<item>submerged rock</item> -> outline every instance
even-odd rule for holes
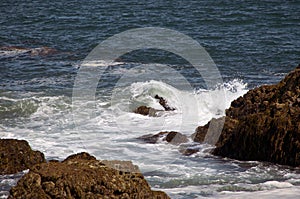
[[[38,164],[22,177],[15,187],[11,188],[9,199],[18,198],[26,199],[37,198],[129,198],[127,199],[135,198],[170,199],[164,192],[151,190],[151,189],[147,182],[139,171],[137,167],[130,162],[126,161],[105,161],[99,161],[94,157],[86,153],[81,153],[76,155],[72,155],[62,162],[51,162]]]
[[[38,151],[33,151],[29,145],[27,141],[23,140],[9,139],[0,139],[0,173],[1,175],[6,174],[13,174],[30,168],[35,165],[39,163],[45,162],[44,154]]]
[[[163,141],[167,141],[167,142],[172,144],[177,145],[188,142],[188,140],[187,136],[180,133],[179,132],[171,131],[170,132],[166,131],[167,132],[161,132],[157,134],[152,134],[144,135],[140,137],[136,138],[143,141],[147,143],[153,144],[157,143],[159,139],[162,139]]]
[[[3,46],[1,47],[0,48],[0,55],[7,56],[15,56],[22,55],[39,56],[46,56],[56,54],[59,52],[57,50],[46,46],[35,48],[29,48],[17,46]]]
[[[300,166],[300,76],[300,65],[295,70],[290,73],[280,82],[276,85],[267,85],[259,87],[249,91],[243,96],[232,102],[230,107],[226,112],[224,127],[220,136],[212,153],[216,155],[242,160],[251,160],[266,161],[293,166]],[[199,132],[194,135],[194,141],[202,142],[207,129],[207,124],[206,126],[197,128]]]

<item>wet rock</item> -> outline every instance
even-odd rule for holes
[[[145,106],[142,106],[138,107],[138,108],[134,110],[134,113],[140,114],[146,116],[148,115],[153,117],[157,116],[156,114],[159,110],[149,107]]]
[[[21,55],[39,56],[46,56],[56,54],[59,52],[57,50],[46,46],[35,48],[31,48],[16,46],[3,46],[1,47],[0,48],[0,55],[16,56]]]
[[[140,114],[142,115],[155,117],[160,115],[159,114],[157,114],[162,112],[162,110],[158,110],[150,107],[145,106],[141,106],[134,110],[134,113]],[[171,108],[167,103],[167,102],[164,98],[157,95],[155,95],[154,99],[159,99],[159,104],[163,107],[165,111],[172,111],[176,110],[175,108]]]
[[[206,124],[207,125],[197,127],[194,134],[191,135],[192,138],[194,142],[204,143],[214,145],[219,141],[219,138],[221,134],[225,129],[229,132],[231,132],[233,127],[235,126],[238,121],[230,118],[231,117],[222,117],[220,118],[212,118],[211,121]],[[209,129],[209,133],[208,131]]]
[[[188,145],[184,146],[186,145],[181,145],[179,148],[179,152],[184,155],[187,156],[189,156],[196,153],[200,151],[199,147],[196,146],[196,147],[192,145]]]
[[[168,104],[166,100],[164,98],[157,95],[156,94],[154,98],[159,100],[159,104],[166,110],[164,111],[174,111],[175,109],[176,108],[171,108]]]
[[[170,131],[172,132],[165,132],[167,133],[165,138],[162,140],[164,140],[172,144],[178,145],[184,143],[188,142],[188,140],[187,136],[182,134],[178,132]]]
[[[153,191],[148,184],[141,173],[137,171],[137,167],[126,161],[123,165],[123,161],[108,161],[108,163],[96,160],[94,157],[86,153],[83,153],[74,155],[61,162],[51,162],[38,164],[20,179],[16,186],[11,189],[9,199],[18,198],[27,199],[36,198],[117,198],[146,198],[168,199],[169,197],[164,192],[158,191]],[[124,169],[114,169],[117,167],[120,167]],[[133,168],[133,172],[132,170],[128,168]]]
[[[147,143],[153,144],[157,143],[159,139],[166,141],[172,144],[177,145],[188,142],[188,140],[187,136],[182,134],[178,132],[173,131],[169,132],[168,131],[164,132],[161,132],[157,134],[150,134],[144,135],[140,137],[136,138],[143,141]]]
[[[298,67],[290,73],[281,81],[275,85],[265,85],[251,90],[241,97],[231,103],[231,107],[226,110],[226,114],[224,127],[216,144],[216,147],[212,153],[216,155],[242,160],[250,160],[267,161],[275,163],[293,166],[300,166],[300,108],[299,104],[300,92],[300,68]],[[208,126],[203,127],[198,127],[199,134],[194,135],[194,141],[202,141]]]
[[[6,174],[13,174],[30,168],[35,165],[39,163],[45,162],[44,154],[38,151],[33,151],[29,145],[27,141],[23,140],[9,139],[0,139],[0,173],[1,175]]]

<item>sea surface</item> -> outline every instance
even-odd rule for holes
[[[31,1],[1,0],[0,7],[0,138],[26,139],[34,149],[42,151],[48,159],[57,159],[61,160],[74,153],[86,151],[100,159],[109,159],[130,160],[140,168],[152,188],[164,191],[176,199],[205,198],[300,198],[300,169],[263,162],[249,161],[239,161],[212,156],[208,151],[214,146],[197,144],[190,141],[188,145],[199,149],[199,152],[190,156],[184,156],[179,152],[180,146],[169,144],[161,140],[156,144],[145,144],[135,138],[143,135],[175,130],[188,135],[192,134],[197,126],[206,124],[211,118],[224,116],[224,110],[230,106],[231,101],[246,93],[249,89],[265,84],[275,84],[300,63],[300,1],[198,1],[194,0],[188,1],[95,1],[56,0],[52,2],[39,0]],[[143,49],[130,52],[122,56],[114,63],[103,62],[94,67],[107,67],[100,79],[92,98],[84,101],[91,110],[82,110],[74,104],[73,89],[84,59],[101,42],[115,35],[131,29],[153,27],[177,31],[192,38],[205,48],[221,74],[223,83],[208,88],[203,78],[188,61],[177,55],[157,49]],[[132,111],[142,104],[159,109],[163,109],[154,97],[157,94],[164,97],[175,110],[171,112],[161,112],[160,117],[150,117],[136,114]],[[14,175],[0,176],[0,198],[7,198],[10,187],[14,185],[24,172]],[[94,112],[88,119],[80,122],[74,120],[79,110],[84,113]]]

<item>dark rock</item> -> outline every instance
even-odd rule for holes
[[[177,145],[188,142],[188,140],[187,136],[182,134],[178,132],[170,131],[172,132],[165,131],[167,132],[161,132],[157,134],[154,135],[152,134],[143,135],[143,136],[136,138],[143,141],[147,143],[153,144],[157,143],[158,140],[161,139],[164,141],[166,141],[172,144]]]
[[[149,134],[141,136],[136,139],[141,140],[146,143],[153,144],[157,143],[157,141],[164,135],[162,135],[158,133],[159,134],[152,135],[154,134]]]
[[[178,132],[170,131],[172,132],[164,132],[167,133],[165,138],[162,140],[164,140],[172,144],[177,145],[188,142],[188,140],[187,136],[182,134]]]
[[[242,160],[250,160],[267,161],[275,163],[293,166],[300,166],[300,108],[299,104],[300,100],[300,68],[297,68],[290,73],[280,82],[276,85],[272,85],[262,86],[249,91],[243,96],[232,102],[230,107],[226,112],[225,122],[224,127],[213,152],[216,155]],[[202,141],[207,127],[198,127],[200,134],[194,136],[197,141]]]
[[[167,103],[167,102],[164,98],[157,95],[155,95],[155,99],[158,99],[159,100],[159,104],[166,110],[164,111],[174,111],[175,109],[176,108],[171,108]]]
[[[181,147],[180,149],[179,147],[179,152],[184,155],[189,156],[198,152],[199,152],[199,148],[187,147]]]
[[[20,179],[16,186],[10,190],[10,199],[17,198],[27,199],[36,198],[97,198],[146,198],[168,199],[169,197],[164,192],[151,190],[149,185],[140,172],[130,172],[128,168],[132,168],[136,171],[137,167],[126,160],[124,166],[122,161],[113,162],[108,161],[111,166],[107,166],[107,164],[98,160],[86,153],[82,153],[80,154],[71,156],[62,162],[51,162],[38,164]],[[115,169],[119,165],[127,170],[127,171]]]
[[[0,139],[0,173],[1,175],[6,174],[13,174],[30,168],[35,165],[39,163],[45,162],[44,154],[38,151],[33,151],[29,145],[27,141],[23,140],[9,139]]]
[[[138,107],[138,108],[134,110],[134,113],[140,114],[142,115],[155,117],[160,115],[157,114],[162,112],[162,110],[158,110],[150,107],[145,106],[142,106]],[[175,108],[171,108],[167,103],[167,102],[164,98],[157,95],[155,95],[155,99],[159,99],[160,106],[161,105],[164,109],[166,111],[172,111],[176,110]]]
[[[230,118],[231,117],[220,117],[222,118],[214,119],[216,118],[211,119],[211,121],[206,124],[207,125],[197,127],[194,134],[191,135],[192,138],[194,142],[205,143],[209,144],[214,145],[219,141],[220,134],[226,129],[226,130],[231,132],[233,127],[235,126],[238,121]],[[210,132],[207,131],[210,130]]]
[[[202,126],[198,126],[195,131],[195,133],[191,135],[192,138],[194,142],[196,142],[203,143],[205,139],[205,137],[207,133],[210,123],[209,121],[206,125]]]
[[[97,159],[93,156],[85,152],[80,152],[82,153],[75,154],[68,156],[65,160],[61,161],[64,162],[62,163],[67,162],[79,160],[95,160]]]
[[[138,108],[134,110],[134,114],[135,113],[147,116],[148,115],[153,117],[157,116],[156,113],[160,111],[153,108],[145,106],[141,106],[139,107]]]

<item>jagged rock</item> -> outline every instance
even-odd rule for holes
[[[176,108],[171,108],[168,104],[166,100],[164,98],[157,95],[155,95],[155,99],[158,99],[159,100],[159,104],[166,110],[164,111],[174,111],[175,109]]]
[[[224,127],[212,154],[242,160],[253,160],[266,161],[293,166],[300,166],[300,75],[300,66],[290,73],[281,81],[276,85],[267,85],[259,87],[249,91],[243,96],[232,102],[230,107],[226,112],[225,122]],[[205,133],[202,132],[194,137],[200,140]],[[204,131],[206,127],[199,127],[199,129]]]
[[[135,199],[143,198],[170,199],[164,192],[151,190],[149,185],[140,172],[132,172],[128,171],[128,165],[136,170],[136,167],[127,161],[126,160],[124,166],[120,160],[116,162],[120,167],[127,168],[127,171],[119,170],[107,165],[106,163],[98,160],[86,153],[82,153],[68,157],[64,162],[51,162],[38,164],[20,179],[16,186],[11,189],[9,199],[18,198],[26,199],[37,198],[88,198],[108,198],[122,198],[126,199],[137,198]],[[113,162],[109,161],[111,165],[113,165]]]
[[[134,110],[134,114],[135,113],[147,116],[147,115],[150,116],[154,117],[159,116],[158,113],[162,112],[162,110],[158,110],[150,107],[145,106],[142,106],[138,107],[138,108]],[[172,111],[176,110],[175,108],[171,108],[167,103],[167,102],[164,98],[157,95],[156,94],[154,98],[159,100],[159,104],[163,107],[165,111]]]
[[[38,151],[33,151],[29,145],[27,141],[23,140],[9,139],[0,139],[0,173],[1,175],[6,174],[13,174],[30,168],[36,164],[43,162],[45,162],[44,154]]]
[[[158,140],[161,139],[164,141],[166,141],[172,144],[177,145],[188,142],[188,140],[187,136],[182,134],[178,132],[173,131],[169,132],[168,131],[164,132],[161,132],[157,134],[154,135],[152,134],[143,135],[143,136],[136,138],[143,141],[147,143],[153,144],[157,143]]]

